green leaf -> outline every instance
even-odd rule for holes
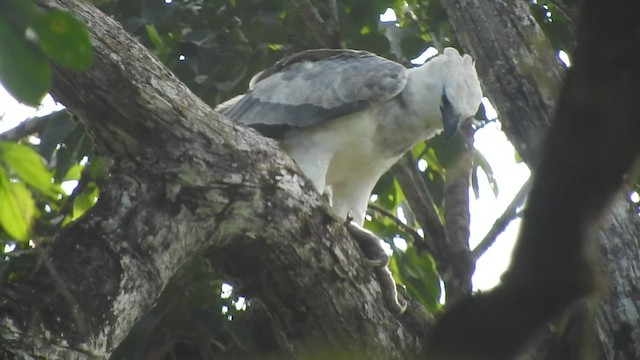
[[[8,175],[4,169],[0,167],[0,225],[9,236],[20,241],[27,241],[29,237],[29,229],[35,214],[35,203],[29,191],[22,183],[9,181]]]
[[[514,159],[517,164],[523,163],[524,161],[523,159],[517,150],[515,151],[514,152]]]
[[[411,150],[411,152],[414,160],[417,160],[423,156],[426,150],[426,142],[424,141],[419,141]]]
[[[423,53],[429,46],[429,44],[417,34],[408,34],[401,39],[400,45],[404,56],[408,59],[413,59],[417,57]]]
[[[164,52],[166,47],[155,26],[148,24],[145,27],[148,36],[155,49],[156,53],[162,53]]]
[[[102,156],[97,156],[95,155],[91,157],[88,167],[88,170],[91,178],[98,181],[105,180],[109,177],[110,171],[111,166],[113,162],[110,158]]]
[[[56,163],[57,165],[54,174],[54,180],[57,182],[61,181],[73,164],[78,163],[84,156],[88,156],[92,147],[92,143],[90,138],[86,133],[83,126],[77,125],[69,134],[56,152]]]
[[[422,174],[423,179],[427,188],[432,196],[434,202],[439,209],[443,206],[445,187],[445,179],[442,173],[436,171],[432,168],[430,163],[428,168]]]
[[[431,256],[425,252],[418,254],[414,247],[409,247],[406,252],[400,252],[396,251],[390,261],[390,269],[394,275],[396,281],[406,286],[407,290],[411,296],[422,304],[432,313],[437,312],[442,306],[439,301],[441,294],[440,278],[436,270],[435,262]]]
[[[422,152],[421,158],[427,161],[428,166],[431,170],[436,172],[443,176],[444,176],[444,167],[440,162],[433,147],[427,147],[426,150]]]
[[[0,18],[0,80],[8,92],[18,101],[27,105],[35,106],[39,105],[42,99],[46,94],[50,87],[51,83],[51,70],[49,65],[45,58],[22,36],[18,35],[3,18]]]
[[[73,216],[72,214],[73,221],[81,216],[88,210],[95,205],[96,202],[99,195],[99,190],[95,183],[90,182],[83,190],[74,200],[73,207]]]
[[[440,163],[445,169],[454,166],[460,158],[460,157],[465,151],[466,147],[464,139],[459,131],[455,135],[448,139],[447,139],[441,134],[434,137],[427,142],[428,144],[429,150],[433,149]]]
[[[37,17],[31,26],[37,36],[36,43],[43,53],[47,55],[53,62],[65,67],[78,70],[85,70],[89,68],[92,62],[92,49],[90,41],[89,34],[84,25],[67,12],[53,10],[44,13]]]
[[[51,181],[51,174],[45,166],[43,160],[37,152],[28,146],[17,143],[9,142],[0,142],[0,161],[6,164],[12,170],[25,182],[47,196],[54,198],[58,195],[58,191]]]
[[[379,181],[374,188],[374,192],[378,195],[377,203],[385,209],[391,212],[395,212],[398,205],[404,200],[404,196],[400,187],[396,179],[389,173],[382,177]]]
[[[51,161],[52,155],[59,144],[63,142],[76,125],[68,111],[63,110],[44,116],[47,117],[46,124],[43,131],[40,133],[39,137],[41,141],[37,148],[40,155],[44,157],[46,160]]]
[[[78,163],[71,166],[71,167],[63,178],[62,181],[63,182],[65,181],[80,180],[82,173],[82,171],[84,167]]]

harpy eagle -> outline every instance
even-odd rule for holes
[[[216,109],[234,121],[247,125],[270,137],[275,138],[313,184],[316,190],[328,198],[335,213],[344,219],[351,218],[358,227],[351,226],[352,233],[363,225],[371,192],[380,177],[408,150],[419,141],[430,138],[443,129],[445,136],[451,136],[457,129],[461,121],[473,116],[478,108],[483,95],[472,58],[468,55],[461,56],[455,48],[446,48],[443,53],[431,59],[420,67],[408,69],[400,64],[365,51],[325,49],[309,50],[286,57],[251,78],[248,92],[219,105]],[[361,235],[355,235],[371,262],[383,267],[387,259],[384,252],[366,249]],[[380,247],[376,237],[373,243]]]

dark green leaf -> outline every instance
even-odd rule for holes
[[[403,37],[400,44],[404,56],[408,59],[413,59],[417,57],[423,53],[429,46],[429,44],[419,36],[416,34],[410,34]]]
[[[84,128],[81,126],[76,126],[72,132],[67,137],[61,145],[61,148],[56,153],[56,167],[54,175],[55,182],[59,182],[65,176],[73,164],[78,163],[84,156],[88,156],[91,150],[92,144],[90,137],[85,132]]]
[[[45,159],[50,160],[53,153],[57,146],[66,138],[76,125],[74,121],[72,120],[70,114],[65,110],[63,110],[58,112],[47,115],[48,119],[46,124],[42,132],[39,137],[41,141],[38,147],[38,151]]]
[[[22,36],[18,35],[3,18],[0,18],[0,80],[8,92],[20,102],[28,105],[35,106],[39,105],[42,99],[46,94],[50,87],[51,81],[51,69],[45,58]]]
[[[434,202],[438,208],[442,207],[444,198],[445,184],[445,180],[443,175],[439,172],[435,171],[429,166],[426,171],[422,173],[424,182],[433,198]]]
[[[44,13],[37,17],[33,23],[32,27],[37,36],[36,43],[41,50],[54,62],[65,67],[78,70],[85,70],[89,68],[92,62],[92,49],[88,32],[83,24],[70,14],[66,12],[53,10]]]
[[[88,167],[88,169],[91,179],[98,181],[107,179],[109,175],[110,168],[112,163],[112,159],[102,156],[95,156],[95,155],[91,157]]]
[[[0,21],[4,20],[8,22],[18,33],[22,33],[27,27],[34,13],[33,1],[29,0],[2,0],[0,3]]]
[[[448,139],[446,139],[441,133],[428,141],[428,147],[434,150],[435,153],[439,162],[445,169],[456,164],[456,163],[465,150],[466,145],[462,136],[458,131],[455,135]]]
[[[425,150],[422,154],[421,158],[427,161],[428,167],[433,171],[437,172],[443,176],[444,176],[444,169],[443,165],[439,161],[434,148],[428,145]]]
[[[378,197],[376,201],[381,206],[385,209],[393,213],[395,213],[396,208],[400,203],[404,199],[402,191],[399,185],[393,176],[389,175],[389,177],[382,177],[383,184],[387,184],[384,187],[376,185],[374,190]]]

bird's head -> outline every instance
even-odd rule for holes
[[[430,69],[430,73],[442,82],[442,92],[440,96],[440,109],[445,136],[449,137],[453,135],[462,121],[475,115],[477,111],[483,96],[473,59],[467,54],[461,56],[457,50],[453,48],[445,48],[443,53],[430,61],[426,64]]]

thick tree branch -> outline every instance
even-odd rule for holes
[[[453,354],[478,359],[505,359],[513,356],[532,333],[546,321],[577,300],[594,292],[598,285],[586,250],[596,235],[595,227],[611,199],[619,189],[640,151],[639,133],[640,91],[640,25],[626,9],[634,3],[627,1],[615,7],[602,7],[598,1],[585,1],[574,62],[569,72],[557,112],[554,126],[546,140],[541,164],[538,168],[510,268],[503,277],[503,284],[491,292],[467,299],[445,314],[434,333],[434,349],[440,354]],[[595,172],[593,164],[600,164]]]
[[[442,0],[442,4],[461,44],[473,57],[482,80],[483,90],[495,106],[506,135],[526,162],[531,165],[538,161],[542,139],[548,131],[552,113],[561,83],[563,72],[559,61],[549,42],[529,11],[529,4],[525,1],[506,2],[502,1],[488,1]]]
[[[193,94],[114,21],[81,0],[39,0],[40,8],[69,10],[90,28],[95,51],[93,68],[86,73],[55,69],[52,94],[80,117],[100,148],[115,160],[111,179],[102,191],[98,204],[77,222],[65,228],[44,251],[53,271],[42,268],[30,280],[2,284],[0,295],[0,356],[78,359],[90,356],[108,357],[142,315],[149,310],[164,287],[180,266],[205,253],[220,270],[234,279],[238,289],[261,300],[278,330],[281,356],[303,356],[318,350],[380,358],[402,358],[418,352],[422,345],[411,331],[385,309],[376,279],[339,220],[335,220],[290,159],[283,155],[273,142],[221,118]],[[54,272],[65,284],[64,296],[52,280]],[[79,314],[79,324],[67,321],[72,311]]]

